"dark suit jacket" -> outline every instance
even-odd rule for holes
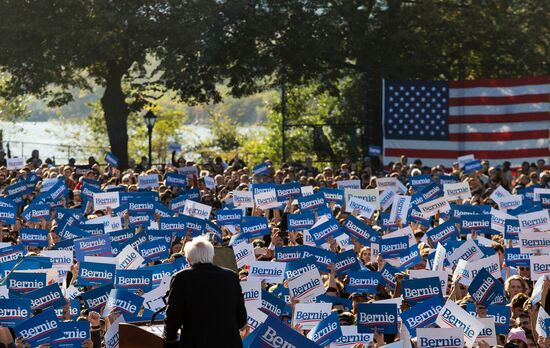
[[[247,322],[247,316],[240,284],[237,274],[230,270],[211,264],[196,264],[192,268],[178,272],[172,278],[166,314],[164,335],[166,340],[169,341],[177,339],[177,330],[182,328],[179,347],[188,348],[243,347],[239,331]]]

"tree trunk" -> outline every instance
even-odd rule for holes
[[[114,155],[118,157],[120,170],[128,168],[128,144],[127,121],[129,113],[129,109],[125,99],[125,95],[121,87],[122,78],[126,70],[121,68],[114,64],[107,64],[108,74],[106,78],[105,90],[101,99],[101,103],[104,113],[111,150]]]

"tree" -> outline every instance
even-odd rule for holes
[[[187,1],[155,0],[109,0],[79,1],[71,0],[49,1],[32,0],[26,1],[0,0],[0,11],[3,15],[0,32],[5,39],[0,42],[0,69],[10,75],[9,85],[5,89],[8,96],[31,94],[48,99],[51,106],[63,105],[71,101],[70,88],[91,89],[91,81],[104,88],[101,104],[107,128],[111,150],[117,155],[123,168],[127,165],[128,153],[128,134],[127,122],[129,114],[140,110],[163,93],[162,61],[157,61],[158,67],[151,67],[151,58],[161,52],[168,33],[177,32],[180,37],[179,53],[191,56],[199,53],[194,43],[200,43],[216,18],[217,0]],[[200,91],[179,91],[180,98],[207,100]],[[218,77],[202,74],[201,78],[208,84],[211,80],[218,81]],[[173,17],[173,12],[185,16],[178,22],[167,20]]]

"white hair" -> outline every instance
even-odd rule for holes
[[[199,236],[194,238],[189,242],[185,244],[184,249],[184,253],[188,261],[191,265],[199,263],[213,263],[214,255],[214,247],[211,243],[206,236]]]

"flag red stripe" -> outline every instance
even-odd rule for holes
[[[546,157],[550,155],[550,150],[547,148],[529,149],[509,150],[504,151],[500,150],[470,151],[465,151],[426,149],[409,149],[387,148],[385,150],[385,156],[389,156],[398,157],[402,155],[405,155],[409,157],[422,158],[439,158],[443,159],[456,158],[463,155],[474,154],[475,158],[484,159],[504,159],[528,157]]]
[[[483,114],[473,115],[457,115],[448,117],[448,124],[473,123],[501,123],[516,122],[539,121],[545,121],[550,120],[550,113],[546,112],[533,112],[529,113],[506,114],[494,115],[487,115]]]
[[[453,81],[449,81],[449,86],[452,88],[464,88],[487,87],[516,87],[518,86],[546,84],[550,83],[550,76],[540,76],[538,77],[525,77],[521,78],[501,79],[489,79],[469,80]]]
[[[478,133],[455,133],[449,134],[449,141],[501,141],[518,140],[535,139],[544,138],[549,136],[549,130],[545,130],[529,131],[507,132],[493,133],[482,132]]]
[[[454,98],[449,98],[449,106],[465,106],[488,105],[503,105],[523,103],[542,103],[550,101],[548,94],[527,94],[525,95],[508,96],[494,97],[488,96],[476,97]]]

